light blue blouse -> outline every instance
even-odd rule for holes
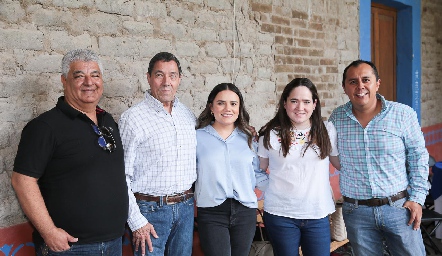
[[[249,148],[247,141],[247,135],[236,128],[226,140],[222,139],[212,126],[209,125],[196,131],[197,141],[197,178],[195,192],[195,196],[198,207],[213,207],[221,204],[228,198],[234,198],[245,206],[251,208],[257,208],[257,198],[254,190],[256,186],[263,191],[268,184],[268,175],[263,171],[259,169],[259,160],[256,153],[257,147],[257,143],[253,142],[253,150]]]

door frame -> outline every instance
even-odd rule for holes
[[[408,105],[416,111],[420,123],[421,119],[421,0],[360,0],[359,14],[360,34],[360,43],[359,47],[360,53],[360,58],[364,60],[371,60],[371,37],[370,33],[371,15],[371,3],[373,2],[382,4],[397,9],[397,39],[396,50],[397,48],[396,77],[397,84],[396,91],[396,98],[398,102]]]

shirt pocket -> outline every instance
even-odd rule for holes
[[[381,156],[393,156],[397,155],[404,154],[405,150],[404,142],[402,138],[402,131],[399,127],[391,126],[383,126],[379,127],[375,127],[368,132],[369,150],[372,151],[372,150]]]

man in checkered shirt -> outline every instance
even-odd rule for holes
[[[393,255],[426,255],[419,227],[422,215],[422,205],[427,194],[428,162],[429,158],[424,139],[415,111],[407,105],[385,100],[383,96],[377,93],[381,82],[375,65],[368,61],[358,60],[351,63],[344,71],[342,85],[344,90],[350,101],[334,110],[330,118],[337,130],[341,166],[340,175],[340,186],[341,192],[344,197],[343,212],[349,240],[356,255],[383,255],[383,240]]]
[[[195,131],[196,117],[176,96],[182,74],[180,63],[172,53],[160,52],[151,59],[148,69],[147,78],[150,88],[147,92],[143,101],[133,106],[122,114],[119,124],[125,155],[125,168],[129,199],[129,211],[128,224],[133,233],[134,255],[165,255],[174,256],[191,255],[193,239],[194,200],[191,187],[196,178],[196,135]]]

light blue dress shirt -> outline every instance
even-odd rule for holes
[[[377,98],[382,101],[382,111],[372,119],[365,128],[362,127],[352,112],[352,103],[348,102],[334,110],[329,119],[334,124],[337,131],[341,166],[340,175],[340,191],[345,196],[360,200],[374,198],[388,197],[409,188],[410,196],[408,200],[416,202],[422,205],[427,194],[428,188],[427,182],[429,170],[428,165],[429,158],[424,139],[415,111],[407,105],[385,100],[381,95],[377,94]]]
[[[246,134],[236,128],[226,140],[222,139],[211,125],[196,130],[197,144],[196,156],[197,158],[197,178],[195,192],[195,196],[198,207],[212,207],[217,206],[224,202],[227,198],[231,198],[235,199],[245,206],[251,208],[257,208],[257,198],[254,191],[255,186],[263,190],[268,183],[268,178],[267,174],[259,169],[259,160],[256,153],[257,143],[254,142],[252,149],[249,148]]]

